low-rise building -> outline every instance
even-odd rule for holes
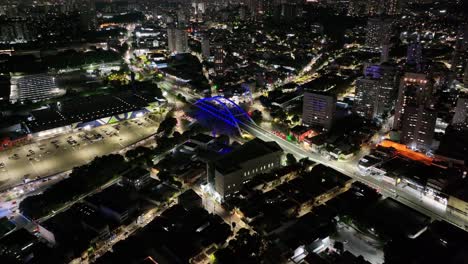
[[[195,208],[203,208],[203,203],[202,199],[196,192],[191,189],[190,189],[178,196],[178,203],[188,210]]]
[[[122,175],[122,182],[123,184],[131,187],[138,190],[146,186],[151,179],[149,171],[140,167],[136,167]]]
[[[246,182],[255,176],[256,174],[270,171],[281,166],[281,159],[284,152],[276,142],[266,142],[256,138],[235,149],[230,153],[223,156],[212,165],[214,169],[211,173],[209,169],[208,174],[213,173],[213,175],[208,175],[209,179],[214,187],[215,191],[222,197],[226,197],[240,190],[244,182]]]

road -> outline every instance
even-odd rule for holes
[[[290,153],[300,159],[306,157],[315,162],[325,165],[338,171],[375,189],[385,196],[390,197],[409,207],[430,217],[434,220],[442,220],[454,225],[468,232],[468,222],[446,210],[446,207],[435,201],[427,197],[423,197],[418,193],[410,189],[392,184],[384,181],[380,178],[363,175],[359,170],[357,164],[359,160],[359,156],[350,161],[346,162],[330,160],[326,159],[319,154],[307,151],[296,144],[285,140],[275,135],[269,131],[255,124],[245,121],[239,121],[241,128],[254,136],[266,141],[275,141],[286,152]],[[193,95],[189,93],[184,89],[180,89],[180,87],[174,87],[172,82],[167,82],[162,88],[167,89],[171,89],[173,93],[175,89],[186,97],[189,103],[195,103],[199,97]],[[361,155],[366,154],[362,150]]]
[[[468,223],[459,217],[451,214],[439,203],[425,197],[421,197],[421,195],[407,188],[393,185],[378,178],[363,175],[358,169],[357,164],[357,158],[350,162],[344,162],[328,160],[318,154],[306,151],[296,144],[289,142],[258,126],[254,124],[245,122],[239,123],[243,129],[255,136],[266,141],[274,141],[280,145],[285,151],[292,154],[298,158],[304,158],[306,157],[315,162],[320,163],[336,170],[377,190],[385,196],[390,197],[430,217],[435,220],[443,220],[468,231]]]
[[[365,260],[369,261],[371,263],[376,264],[380,264],[384,263],[384,259],[383,244],[372,237],[369,236],[358,231],[352,227],[341,223],[337,224],[338,231],[331,244],[333,245],[335,241],[339,241],[343,243],[344,249],[352,253],[356,256],[363,256]]]

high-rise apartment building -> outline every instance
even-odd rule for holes
[[[168,44],[168,49],[173,53],[184,53],[188,52],[188,34],[186,30],[181,28],[171,26],[167,28]]]
[[[201,46],[202,56],[205,60],[206,59],[210,57],[210,43],[209,36],[207,34],[203,34],[201,38]]]
[[[80,18],[81,30],[84,31],[91,31],[96,29],[97,27],[97,16],[96,11],[95,0],[85,0],[79,5],[80,7],[79,11],[80,13]]]
[[[428,107],[431,105],[432,97],[432,91],[433,87],[432,83],[425,74],[413,73],[406,73],[401,79],[399,88],[398,92],[398,96],[395,108],[394,125],[394,129],[400,129],[401,125],[401,121],[404,114],[408,105],[424,105]]]
[[[406,107],[405,112],[402,119],[401,140],[402,143],[413,149],[424,151],[430,150],[433,140],[436,123],[437,115],[435,111],[427,108],[423,105],[410,104]]]
[[[395,68],[389,65],[373,65],[365,67],[364,77],[357,80],[356,85],[355,101],[354,104],[356,113],[365,118],[370,119],[378,118],[383,116],[391,110],[394,102],[395,80]]]
[[[319,127],[327,130],[331,129],[336,108],[336,96],[315,92],[305,92],[303,100],[303,114],[302,119],[304,124],[308,126]]]
[[[365,46],[368,48],[377,49],[381,49],[383,45],[390,43],[392,28],[392,20],[387,18],[378,18],[369,18],[367,26],[367,30]]]
[[[452,120],[452,124],[468,124],[468,95],[462,95],[457,99],[457,103],[455,108],[455,112]]]
[[[214,48],[214,70],[217,75],[222,75],[224,72],[224,58],[225,56],[223,47],[221,44],[217,43]]]
[[[375,16],[379,15],[384,14],[391,16],[397,15],[401,13],[402,5],[402,0],[350,0],[348,8],[348,15],[353,16]]]
[[[392,16],[397,15],[401,13],[402,5],[402,0],[384,0],[383,3],[385,11],[385,14]]]
[[[419,40],[419,37],[415,37],[417,38],[415,39],[408,44],[407,53],[407,57],[406,62],[408,66],[413,67],[414,71],[420,72],[422,69],[423,60],[423,56],[422,52],[423,48],[422,45]]]

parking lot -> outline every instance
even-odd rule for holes
[[[109,154],[141,140],[155,133],[162,118],[161,114],[152,114],[135,119],[109,125],[102,126],[88,131],[84,130],[61,135],[43,140],[37,139],[26,145],[20,146],[4,151],[0,153],[0,190],[20,183],[26,181],[36,179],[69,170],[76,166],[90,162],[94,157]]]

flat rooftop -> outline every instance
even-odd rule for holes
[[[85,97],[71,99],[55,104],[48,108],[38,110],[31,112],[32,120],[25,123],[32,133],[60,127],[80,122],[88,122],[103,118],[139,110],[145,107],[150,103],[156,101],[156,99],[147,95],[128,92],[124,92],[113,95],[100,95]]]
[[[263,156],[276,152],[283,151],[281,147],[275,142],[266,142],[260,139],[256,138],[252,140],[235,149],[231,152],[223,156],[215,162],[217,170],[223,173],[228,173],[239,169],[239,165],[247,161]]]

